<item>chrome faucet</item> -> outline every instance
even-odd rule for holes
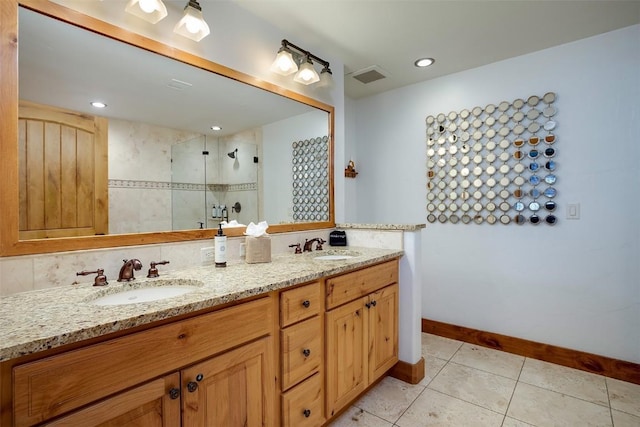
[[[133,259],[129,260],[123,259],[124,265],[121,267],[117,281],[119,282],[135,280],[134,274],[134,270],[141,270],[143,264],[137,259]]]
[[[312,248],[313,242],[317,242],[316,249],[317,250],[322,250],[322,244],[326,243],[326,241],[321,238],[316,238],[309,240],[305,239],[304,247],[303,248],[303,252],[311,252]]]

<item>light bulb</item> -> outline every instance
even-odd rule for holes
[[[306,82],[310,81],[314,76],[312,72],[311,71],[307,69],[303,69],[300,73],[300,78]]]
[[[280,57],[277,61],[277,65],[279,69],[283,72],[287,72],[292,69],[292,66],[291,61],[284,57]]]
[[[299,68],[298,72],[294,78],[294,81],[303,84],[307,85],[312,84],[319,81],[319,77],[312,64],[310,61],[309,61],[302,64]]]
[[[185,21],[185,27],[189,33],[194,34],[198,33],[200,29],[200,21],[192,16],[188,16],[186,20]]]
[[[139,5],[140,9],[146,13],[151,13],[155,11],[156,10],[157,4],[155,0],[139,0]]]

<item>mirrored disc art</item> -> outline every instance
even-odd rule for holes
[[[433,114],[426,117],[427,164],[427,221],[431,223],[490,225],[556,225],[560,216],[557,211],[560,207],[557,200],[558,167],[558,159],[562,150],[558,145],[560,126],[556,93],[548,92],[542,95],[532,95],[509,101],[492,102],[485,106],[477,105],[457,111]]]

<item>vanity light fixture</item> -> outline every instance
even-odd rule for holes
[[[298,71],[298,66],[292,55],[292,51],[284,45],[284,40],[283,45],[279,50],[273,63],[270,68],[271,71],[281,75],[286,76],[294,73]]]
[[[419,68],[425,68],[430,66],[436,61],[432,58],[420,58],[414,62],[414,65]]]
[[[320,74],[320,81],[318,82],[318,86],[321,87],[325,88],[329,88],[333,87],[333,80],[332,73],[328,66],[324,67]]]
[[[167,16],[167,10],[162,0],[129,0],[125,8],[125,11],[146,21],[155,24]]]
[[[174,28],[174,32],[198,42],[208,35],[210,34],[210,29],[203,17],[202,9],[197,0],[189,0],[186,6],[185,5],[183,16]]]
[[[318,74],[314,68],[312,63],[308,56],[306,56],[303,63],[300,66],[298,71],[294,77],[294,81],[307,85],[312,84],[317,82],[321,79]]]
[[[329,62],[322,59],[308,51],[301,48],[291,43],[285,39],[281,43],[281,47],[278,52],[275,59],[270,68],[270,70],[281,75],[286,76],[295,73],[294,81],[305,85],[309,85],[318,82],[320,87],[328,87],[332,86],[332,73],[329,67]],[[314,67],[314,61],[322,65],[323,68],[319,76]]]
[[[92,106],[96,108],[106,108],[107,106],[108,105],[104,103],[99,101],[94,101],[90,103],[91,105]]]

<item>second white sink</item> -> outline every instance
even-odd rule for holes
[[[344,260],[352,258],[354,258],[354,256],[348,255],[322,255],[324,256],[319,256],[312,258],[315,260]]]

